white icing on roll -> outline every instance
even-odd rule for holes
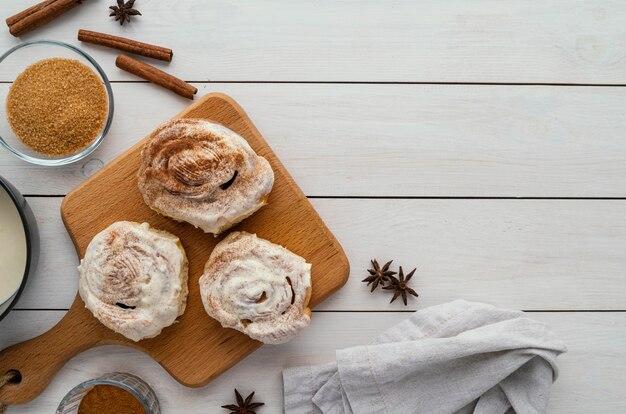
[[[140,224],[132,222],[122,221],[113,224],[95,236],[87,247],[85,255],[80,264],[79,293],[86,306],[100,322],[109,328],[134,341],[157,336],[162,329],[173,324],[178,316],[182,315],[186,307],[188,267],[186,256],[178,237],[166,232],[151,229],[147,223]]]
[[[142,152],[142,163],[138,175],[138,185],[147,205],[159,213],[201,228],[208,233],[218,234],[238,223],[265,205],[274,182],[274,175],[268,161],[255,153],[243,137],[221,125],[198,119],[176,119],[166,123],[152,133]]]
[[[224,327],[236,329],[259,341],[271,344],[285,343],[310,324],[311,311],[308,307],[311,292],[310,265],[301,257],[278,245],[244,232],[232,232],[215,247],[205,267],[204,273],[200,280],[201,296],[206,312],[221,323]]]

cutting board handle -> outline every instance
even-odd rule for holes
[[[83,318],[77,317],[77,309],[73,309],[65,315],[61,321],[50,330],[43,334],[27,341],[16,344],[0,351],[0,373],[4,374],[8,371],[15,370],[21,374],[21,381],[17,383],[10,383],[0,388],[0,402],[8,405],[25,403],[37,397],[46,387],[54,376],[63,366],[70,359],[77,354],[97,344],[102,342],[99,334],[100,330],[92,325],[99,323],[95,318]],[[75,302],[72,308],[79,306],[84,309],[84,305],[81,300],[77,298],[80,303]]]

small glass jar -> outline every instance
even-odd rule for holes
[[[73,388],[62,400],[57,409],[56,414],[73,414],[77,413],[81,401],[86,394],[96,385],[111,385],[122,389],[131,393],[142,405],[147,414],[161,414],[160,405],[156,395],[150,386],[144,381],[138,377],[127,373],[116,372],[106,374],[96,379],[90,380],[82,383]]]

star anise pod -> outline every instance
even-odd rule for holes
[[[397,273],[389,270],[389,266],[391,265],[392,261],[387,262],[381,269],[380,266],[376,259],[370,260],[374,269],[367,269],[370,275],[361,282],[367,282],[367,286],[372,285],[371,292],[373,292],[379,285],[384,286],[384,284],[390,280],[389,277],[394,275]]]
[[[400,265],[399,270],[399,277],[390,276],[391,284],[382,288],[388,290],[395,290],[394,295],[390,302],[393,303],[401,294],[405,307],[407,304],[407,293],[416,297],[420,296],[413,290],[407,284],[417,269],[413,269],[408,275],[404,276],[402,267]]]
[[[117,6],[111,6],[108,8],[112,10],[109,16],[115,16],[115,21],[120,21],[120,25],[123,25],[125,21],[130,22],[130,16],[141,15],[139,11],[133,8],[135,0],[128,0],[125,4],[123,0],[117,0]]]
[[[261,402],[252,402],[255,392],[253,392],[244,400],[240,393],[235,388],[235,393],[237,405],[232,404],[228,405],[224,405],[221,407],[230,410],[230,414],[256,414],[255,409],[260,407],[265,404]]]

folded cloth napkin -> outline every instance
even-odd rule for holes
[[[524,312],[500,309],[489,305],[458,300],[421,310],[377,337],[372,344],[336,351],[336,363],[317,366],[306,366],[287,369],[283,373],[285,414],[355,414],[384,413],[423,414],[537,414],[546,412],[551,385],[557,376],[556,356],[566,351],[565,346],[546,325],[528,318]]]

